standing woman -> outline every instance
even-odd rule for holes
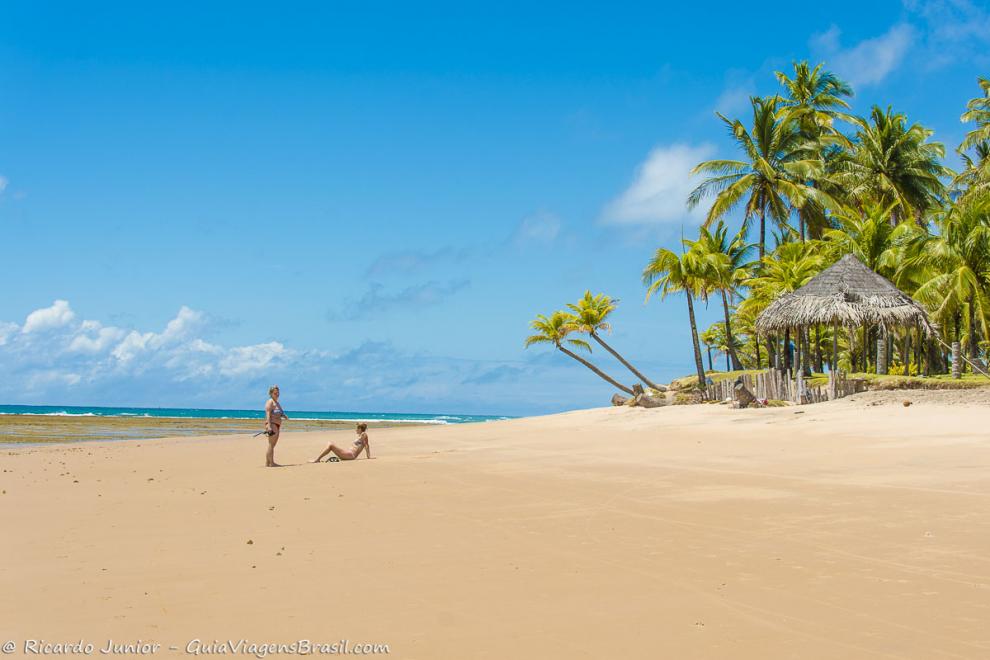
[[[280,427],[283,420],[288,418],[281,406],[279,402],[280,391],[278,385],[274,385],[269,388],[269,393],[270,397],[265,406],[265,432],[268,439],[268,448],[266,456],[266,467],[281,467],[274,460],[274,451],[280,435]]]

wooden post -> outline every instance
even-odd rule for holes
[[[879,333],[876,342],[877,349],[876,368],[876,373],[879,375],[883,375],[887,374],[887,346],[886,337],[883,336],[883,333]]]
[[[816,364],[815,366],[818,373],[822,373],[824,370],[821,343],[821,325],[816,323],[815,330],[815,352]]]
[[[907,327],[905,334],[903,355],[904,371],[904,376],[909,376],[911,371],[911,329]]]
[[[791,371],[792,374],[797,371],[801,371],[801,365],[803,364],[804,350],[803,342],[801,340],[801,326],[794,328],[794,332],[797,336],[797,340],[794,344],[794,359],[792,360]]]
[[[838,341],[839,327],[837,321],[833,321],[832,351],[832,361],[830,367],[830,371],[834,371],[837,369],[839,360],[838,355]]]

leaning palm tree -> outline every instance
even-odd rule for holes
[[[730,239],[725,222],[719,219],[714,231],[701,227],[698,240],[684,242],[687,246],[698,254],[702,268],[701,276],[706,289],[717,290],[721,295],[724,317],[724,328],[727,338],[728,355],[732,370],[741,370],[742,366],[736,351],[736,343],[733,338],[730,312],[729,299],[737,294],[739,289],[750,276],[751,265],[749,256],[753,246],[746,242],[741,231]]]
[[[689,251],[679,255],[666,248],[659,248],[650,262],[645,268],[642,275],[643,282],[647,287],[646,300],[659,291],[662,299],[671,294],[683,292],[687,301],[694,357],[699,389],[705,386],[705,372],[700,349],[698,331],[694,308],[694,297],[702,290],[702,283],[699,274],[700,270],[697,255]]]
[[[586,291],[583,297],[575,304],[568,304],[568,308],[573,312],[574,319],[573,324],[576,330],[587,334],[612,355],[647,386],[655,390],[660,390],[658,386],[638,370],[601,338],[599,331],[611,332],[611,325],[607,320],[619,302],[603,293],[593,296],[590,291]]]
[[[556,349],[580,363],[592,371],[601,378],[620,390],[632,395],[633,390],[617,381],[590,362],[567,348],[566,344],[580,350],[591,352],[591,348],[585,340],[567,338],[569,334],[576,331],[573,316],[561,311],[556,311],[549,317],[540,314],[529,325],[536,333],[528,337],[525,341],[526,348],[536,344],[551,344]]]
[[[895,206],[892,216],[893,224],[910,217],[920,221],[926,211],[940,206],[946,198],[946,188],[943,179],[953,174],[941,161],[946,154],[942,143],[928,141],[934,132],[916,123],[909,126],[905,115],[874,106],[869,119],[859,118],[854,119],[857,130],[851,155],[842,164],[835,178],[860,205],[871,202]]]
[[[762,260],[766,250],[766,219],[767,215],[781,227],[789,227],[791,208],[801,208],[811,200],[826,208],[834,205],[828,195],[807,184],[821,172],[821,160],[807,158],[808,148],[797,123],[779,114],[782,99],[777,96],[765,98],[752,97],[753,127],[750,131],[738,120],[731,120],[723,115],[717,114],[728,128],[738,148],[744,154],[744,160],[713,160],[702,162],[691,173],[712,175],[690,193],[687,202],[689,208],[694,208],[705,198],[714,198],[704,223],[705,228],[725,215],[745,199],[743,228],[747,229],[753,217],[759,218],[759,255]]]

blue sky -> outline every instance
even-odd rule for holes
[[[933,128],[951,152],[965,131],[958,118],[980,75],[990,75],[990,7],[966,0],[836,3],[791,7],[780,22],[732,3],[494,3],[293,3],[271,4],[6,3],[0,29],[0,214],[6,282],[0,302],[0,401],[8,403],[243,407],[260,405],[269,382],[279,381],[289,409],[528,414],[606,404],[611,388],[563,356],[521,347],[531,317],[558,309],[588,288],[620,298],[612,343],[660,381],[691,371],[685,304],[680,298],[644,305],[639,273],[656,246],[671,246],[699,220],[683,208],[688,169],[700,159],[733,152],[713,111],[744,117],[749,94],[775,92],[773,73],[796,59],[824,60],[856,87],[855,111],[886,103]],[[599,350],[593,357],[621,380],[631,380]]]

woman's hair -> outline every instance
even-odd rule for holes
[[[367,424],[365,423],[358,423],[357,426],[357,430],[361,432],[365,432],[367,429]]]
[[[270,397],[272,396],[274,391],[278,389],[279,389],[278,385],[273,385],[268,389],[268,393]]]

